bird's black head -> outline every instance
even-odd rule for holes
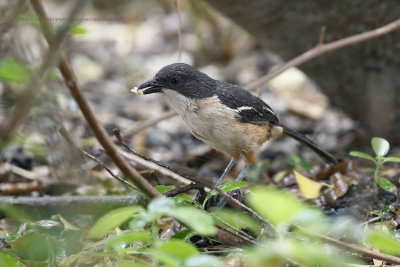
[[[187,97],[194,98],[203,98],[211,96],[215,91],[217,84],[216,80],[215,80],[191,66],[183,63],[173,63],[175,64],[168,65],[164,67],[156,74],[154,78],[142,84],[138,87],[144,94],[149,94],[159,92],[163,92],[163,90],[173,90]]]

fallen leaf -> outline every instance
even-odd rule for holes
[[[296,171],[294,171],[296,181],[302,194],[307,198],[316,198],[319,196],[321,188],[324,184],[321,184],[314,181],[304,176]]]

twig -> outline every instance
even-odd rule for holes
[[[72,68],[63,54],[61,54],[61,61],[59,67],[61,73],[69,90],[80,108],[81,111],[88,123],[92,131],[109,156],[120,170],[142,191],[148,196],[151,197],[162,196],[151,184],[130,165],[119,152],[117,147],[113,144],[104,128],[99,124],[92,109],[77,84],[76,78]],[[46,13],[40,1],[41,0],[31,0],[31,3],[35,11],[41,19],[40,22],[48,42],[51,40],[51,28],[49,23],[46,19]]]
[[[390,255],[371,250],[360,246],[356,244],[347,243],[342,241],[337,240],[328,236],[317,233],[314,233],[309,231],[302,227],[297,225],[296,227],[300,230],[300,233],[302,233],[310,237],[318,238],[319,239],[339,247],[353,251],[361,255],[366,256],[371,258],[385,261],[389,263],[396,264],[400,264],[400,258]]]
[[[251,239],[250,239],[245,236],[238,234],[235,233],[231,230],[220,225],[216,224],[216,227],[220,229],[221,230],[217,232],[216,236],[227,241],[227,236],[225,236],[221,233],[225,232],[229,234],[228,238],[231,240],[229,240],[230,242],[229,243],[236,245],[256,244],[258,243]],[[240,239],[245,242],[238,242],[237,238],[238,239]],[[232,239],[235,238],[236,238],[236,240]]]
[[[161,163],[156,163],[156,161],[152,160],[148,160],[146,157],[128,153],[124,151],[120,150],[119,149],[119,153],[128,160],[131,161],[135,162],[139,165],[143,166],[143,167],[151,169],[161,174],[171,178],[182,184],[187,185],[193,182],[198,183],[199,181],[193,178],[188,177],[180,174],[176,171],[168,166],[164,165]]]
[[[61,127],[59,130],[59,132],[69,144],[73,146],[86,156],[88,158],[96,162],[103,168],[114,178],[117,180],[130,188],[135,191],[138,191],[138,189],[130,183],[124,179],[113,173],[101,160],[82,149],[77,147],[76,145],[70,137],[65,128]]]
[[[193,182],[199,183],[196,179],[186,176],[175,170],[169,166],[153,159],[144,156],[139,153],[131,148],[123,139],[120,134],[120,130],[116,128],[112,131],[118,140],[127,150],[133,154],[133,155],[120,151],[122,155],[130,160],[132,160],[145,167],[156,171],[174,179],[181,183],[188,185]]]
[[[325,37],[326,27],[324,26],[322,26],[320,30],[319,40],[317,45],[323,45]]]
[[[130,137],[128,136],[134,135],[137,133],[162,121],[168,119],[178,114],[174,111],[169,111],[171,112],[167,112],[156,118],[148,120],[136,126],[125,131],[125,136]]]
[[[179,28],[177,33],[178,39],[178,62],[181,62],[182,50],[182,20],[179,5],[179,0],[176,0],[174,1],[177,14],[178,18]]]
[[[191,184],[181,187],[179,187],[164,193],[164,196],[171,197],[173,197],[179,194],[188,192],[189,191],[195,189],[199,190],[203,190],[204,192],[204,185],[203,185],[196,183],[191,183]]]
[[[283,65],[275,69],[253,82],[246,86],[246,89],[252,91],[259,87],[284,71],[292,67],[298,66],[308,61],[325,53],[341,48],[361,42],[371,39],[379,37],[400,28],[400,19],[394,21],[379,28],[369,31],[358,34],[345,38],[332,42],[324,44],[319,42],[315,47],[292,59]]]
[[[254,241],[254,237],[250,235],[242,230],[230,224],[224,220],[220,218],[211,212],[208,213],[208,214],[225,225],[233,229],[239,233],[240,233],[240,235],[244,236],[250,240],[252,240],[251,244],[252,243],[255,244],[258,242]]]
[[[0,137],[5,141],[7,141],[22,121],[28,114],[31,108],[41,91],[48,70],[55,64],[55,60],[58,56],[58,52],[68,32],[82,5],[81,1],[76,1],[68,17],[67,21],[63,24],[61,29],[57,32],[56,36],[49,39],[49,48],[39,69],[36,74],[31,76],[30,86],[25,91],[22,99],[9,118],[0,129]]]

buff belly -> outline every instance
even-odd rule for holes
[[[227,153],[236,159],[243,155],[247,164],[252,164],[254,160],[254,152],[258,150],[262,144],[268,140],[271,136],[269,125],[258,125],[240,122],[235,117],[235,110],[221,104],[217,96],[200,99],[191,99],[173,91],[169,90],[164,90],[165,96],[167,101],[172,107],[182,118],[187,126],[194,136],[214,148]]]

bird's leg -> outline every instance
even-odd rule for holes
[[[242,181],[245,176],[249,171],[251,169],[251,165],[247,165],[247,163],[244,168],[242,170],[238,176],[235,181],[239,182]],[[226,200],[223,198],[221,198],[218,202],[216,206],[218,208],[223,208],[226,204]],[[239,189],[234,190],[230,191],[229,190],[228,194],[231,195],[235,194],[235,192],[239,192]]]
[[[218,186],[222,184],[224,179],[229,172],[232,168],[236,161],[233,157],[225,169],[223,173],[219,179],[216,184],[216,186]]]
[[[245,165],[245,166],[242,170],[239,175],[236,179],[235,181],[239,181],[238,182],[242,181],[245,176],[249,171],[251,169],[251,165]]]

